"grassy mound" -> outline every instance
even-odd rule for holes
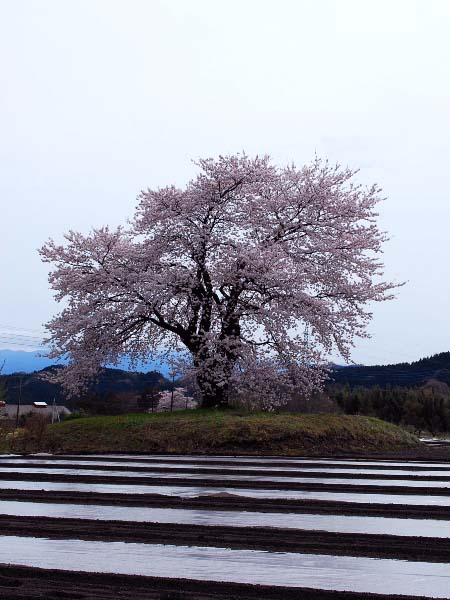
[[[400,428],[376,418],[344,415],[283,413],[285,414],[224,412],[198,410],[155,414],[133,414],[117,416],[99,416],[69,420],[50,426],[40,438],[27,434],[15,437],[13,451],[83,452],[186,453],[215,454],[259,454],[274,455],[325,454],[341,452],[365,453],[417,448],[420,444],[417,438]]]

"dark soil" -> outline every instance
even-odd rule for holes
[[[37,490],[33,491],[8,489],[0,489],[0,500],[11,500],[35,502],[51,502],[75,504],[94,504],[98,505],[167,508],[268,512],[369,516],[450,520],[450,506],[381,504],[371,503],[351,503],[334,501],[312,500],[260,499],[221,494],[191,498],[182,498],[174,496],[164,496],[156,494],[120,494]]]
[[[204,480],[200,475],[196,478],[157,478],[141,477],[85,475],[42,473],[33,473],[1,472],[0,480],[13,481],[53,482],[70,483],[104,484],[160,486],[195,487],[220,487],[242,489],[287,490],[356,493],[377,494],[375,493],[392,494],[440,496],[450,496],[450,487],[446,488],[426,487],[426,481],[423,487],[417,488],[402,486],[390,486],[370,485],[370,479],[367,485],[363,485],[315,483],[282,482],[259,480],[244,481],[238,479],[222,480],[218,474],[216,479]]]
[[[367,460],[408,461],[419,461],[434,462],[445,461],[450,462],[450,444],[440,445],[424,443],[412,448],[391,449],[388,451],[370,449],[352,452],[347,451],[319,452],[319,448],[302,451],[298,456],[290,455],[250,453],[243,451],[238,454],[234,453],[223,454],[223,464],[230,464],[226,461],[229,456],[238,457],[245,461],[245,455],[249,458],[275,459],[281,463],[285,463],[300,458],[311,458],[311,463],[322,458],[339,460],[346,459],[363,461]],[[111,451],[112,454],[125,454],[141,459],[157,462],[162,458],[149,458],[148,453]],[[91,456],[93,461],[103,454],[99,452],[83,452],[83,460]],[[162,452],[158,452],[158,456],[177,461],[177,455]],[[62,458],[77,457],[77,452],[67,453],[57,454]],[[190,452],[190,456],[202,457],[211,455],[212,453]],[[126,458],[117,458],[113,460],[127,461]],[[220,453],[213,455],[220,458]],[[189,464],[189,461],[182,461]],[[193,458],[191,462],[196,462]]]
[[[0,566],[0,597],[5,600],[118,600],[188,600],[358,600],[363,598],[369,600],[420,600],[419,596],[393,596],[296,588],[193,581],[182,579],[165,579],[146,577],[60,571],[14,566]]]
[[[300,456],[273,454],[264,454],[246,451],[241,449],[239,453],[214,454],[215,459],[214,464],[226,466],[230,464],[229,457],[239,458],[239,463],[246,466],[255,466],[254,462],[245,459],[255,458],[271,459],[270,468],[274,469],[278,466],[288,465],[298,458],[310,458],[311,462],[304,465],[316,466],[319,459],[336,460],[335,464],[327,464],[327,467],[342,467],[338,460],[347,459],[356,461],[379,460],[408,462],[409,461],[423,461],[429,463],[436,462],[436,468],[444,468],[440,462],[450,462],[450,443],[442,445],[430,443],[423,443],[412,448],[392,449],[388,451],[378,451],[371,448],[366,449],[362,448],[360,452],[338,451],[328,452],[324,451],[320,452],[320,447],[301,450]],[[133,458],[150,464],[160,462],[179,463],[179,455],[162,452],[158,452],[158,457],[149,457],[149,452],[117,451],[110,451],[114,454],[125,454],[131,458],[121,457],[111,457],[105,452],[92,450],[94,451],[83,451],[82,455],[77,452],[51,454],[52,460],[82,459],[84,461],[104,459],[116,463],[126,462]],[[212,454],[208,452],[201,452],[191,451],[189,460],[183,460],[182,464],[188,465],[197,462],[196,457],[201,458]],[[26,450],[22,456],[1,455],[9,461],[21,461],[27,454]],[[421,469],[420,465],[411,465],[411,469]],[[365,468],[378,468],[380,467],[361,465]],[[425,467],[429,470],[434,467]],[[389,465],[382,467],[388,469]]]
[[[267,469],[243,469],[235,468],[231,471],[225,470],[219,466],[212,468],[204,469],[193,466],[189,466],[188,472],[200,476],[207,475],[240,475],[274,477],[284,477],[321,478],[325,479],[332,478],[353,479],[358,468],[354,469],[352,473],[331,473],[320,471],[316,462],[309,465],[298,464],[298,468],[287,471],[278,471],[276,466],[269,464]],[[115,465],[87,465],[75,463],[47,464],[21,462],[18,460],[9,462],[1,462],[1,467],[13,470],[18,468],[25,469],[45,468],[49,470],[60,469],[76,469],[81,471],[100,470],[107,472],[115,471],[154,474],[155,479],[161,473],[186,474],[187,469],[179,466],[174,461],[170,467],[150,466],[130,466],[119,463]],[[450,481],[450,467],[407,467],[415,474],[389,474],[389,470],[394,470],[400,468],[393,466],[381,467],[360,465],[363,470],[370,470],[381,469],[386,470],[387,474],[367,473],[358,473],[358,479],[389,479],[394,480],[398,479],[416,481],[432,481],[437,478],[443,481]],[[335,470],[345,468],[345,465],[329,464],[325,467]],[[433,471],[433,475],[422,475],[422,471]],[[316,470],[301,470],[307,466],[318,469]],[[251,467],[255,463],[246,463]],[[239,462],[243,467],[247,464]]]
[[[67,539],[132,542],[139,543],[223,547],[237,549],[263,550],[277,552],[294,552],[411,560],[433,562],[450,562],[450,539],[419,538],[385,535],[365,535],[314,531],[244,527],[185,525],[177,524],[143,523],[73,519],[64,519],[40,517],[17,517],[0,515],[0,535],[10,535]]]
[[[450,562],[450,539],[404,537],[387,535],[366,535],[280,529],[141,523],[33,517],[15,517],[0,515],[0,535],[11,535],[69,539],[176,544],[339,555],[402,559],[432,562]],[[193,581],[189,580],[60,571],[16,566],[0,565],[0,599],[5,600],[220,600],[352,600],[365,599],[414,600],[409,596],[390,596],[309,589]],[[84,492],[47,492],[39,489],[32,491],[10,489],[0,491],[0,500],[127,506],[243,511],[308,513],[450,520],[450,507],[423,505],[354,504],[346,502],[247,498],[225,493],[194,498],[183,498],[150,494],[103,494]],[[199,479],[158,478],[159,469],[151,463],[161,459],[140,458],[149,464],[139,469],[142,473],[152,470],[157,477],[150,482],[156,485],[169,485],[206,487],[211,486],[266,489],[288,489],[353,492],[366,492],[369,500],[377,499],[373,492],[399,494],[450,495],[450,489],[423,488],[417,489],[370,485],[371,475],[357,476],[368,480],[364,486],[285,483],[258,481],[221,481],[222,466],[230,463],[225,459],[207,471],[193,468]],[[89,475],[89,465],[81,476],[50,474],[13,473],[24,457],[8,457],[11,473],[0,473],[0,479],[97,483],[117,483],[131,485],[150,484],[146,477],[102,476]],[[403,452],[396,455],[369,457],[375,459],[436,461],[436,475],[447,468],[439,460],[450,460],[450,448],[425,448],[422,453]],[[276,467],[290,461],[279,456],[279,462],[269,465],[269,471],[241,471],[248,475],[280,475]],[[430,468],[413,465],[417,474],[406,479],[426,481],[432,479],[419,473]],[[176,457],[166,457],[173,465],[173,472],[183,472]],[[112,459],[120,470],[139,470],[120,464],[128,459]],[[217,475],[217,482],[201,480],[206,472]],[[299,476],[302,465],[298,465],[299,471],[282,475]],[[82,459],[98,460],[98,455]],[[313,477],[312,471],[301,475]],[[319,467],[312,458],[310,465]],[[336,462],[336,468],[344,466]],[[255,464],[247,461],[248,467]],[[103,470],[116,470],[112,467]]]

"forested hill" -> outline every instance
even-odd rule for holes
[[[334,367],[330,377],[330,383],[347,384],[351,387],[418,387],[422,386],[431,380],[442,382],[450,386],[450,352],[444,352],[415,362],[376,366],[364,366]],[[87,395],[105,398],[109,394],[140,394],[145,388],[155,386],[161,389],[170,389],[170,381],[157,371],[150,371],[146,373],[140,373],[130,372],[118,369],[105,369],[91,386]],[[7,401],[12,404],[17,403],[19,392],[19,385],[21,379],[22,404],[28,404],[36,400],[51,403],[54,397],[57,403],[71,407],[72,402],[64,396],[60,386],[49,383],[41,376],[49,371],[59,367],[50,367],[37,372],[0,376],[0,384],[5,384]]]
[[[19,386],[21,386],[21,402],[28,405],[34,401],[43,401],[50,403],[55,399],[56,403],[72,407],[72,401],[66,398],[60,386],[50,383],[44,377],[51,371],[62,367],[49,367],[33,373],[18,373],[0,377],[0,382],[6,386],[6,399],[9,404],[16,404],[19,396]],[[156,371],[151,371],[146,373],[130,372],[118,369],[111,369],[107,368],[102,371],[95,382],[90,385],[86,397],[94,397],[103,398],[110,394],[139,394],[146,388],[155,386],[161,389],[169,389],[170,383],[162,374]]]
[[[410,363],[403,363],[375,366],[360,366],[338,367],[334,368],[331,377],[331,382],[342,384],[347,384],[351,387],[369,387],[378,386],[382,388],[389,386],[411,387],[424,385],[430,380],[438,380],[450,386],[450,352],[444,352]]]

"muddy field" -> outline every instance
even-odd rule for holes
[[[297,600],[356,600],[363,598],[374,600],[382,600],[383,596],[370,594],[319,590],[309,588],[295,589],[283,587],[260,586],[224,583],[191,581],[184,579],[167,579],[133,576],[125,576],[57,571],[11,566],[2,568],[0,575],[0,598],[7,600],[39,600],[43,599],[56,600],[62,599],[75,600],[114,600],[118,598],[125,600]],[[420,600],[420,596],[390,595],[389,600]]]
[[[84,600],[97,598],[200,599],[297,599],[392,598],[450,598],[450,454],[448,448],[430,448],[420,457],[369,460],[339,459],[312,460],[227,458],[118,456],[5,456],[0,458],[0,598],[70,598]],[[111,550],[111,571],[93,559],[91,564],[78,566],[77,541]],[[250,561],[255,556],[269,559],[268,572],[258,574]],[[285,586],[282,572],[271,586],[269,568],[278,574],[277,560],[287,565]],[[223,574],[224,563],[236,556],[242,569]],[[162,558],[167,548],[177,556],[172,568]],[[292,499],[289,494],[313,494],[326,493],[326,499],[302,497]],[[116,551],[136,568],[113,563]],[[365,532],[363,517],[374,517],[366,521],[383,533]],[[397,527],[404,525],[401,535],[392,535],[390,518]],[[66,563],[58,550],[69,540]],[[375,573],[385,564],[387,569],[385,581]],[[39,543],[44,550],[33,555],[33,543]],[[226,551],[219,563],[213,553]],[[53,564],[50,557],[53,550],[59,558]],[[254,581],[242,573],[254,571]],[[133,521],[133,514],[139,515],[140,522]],[[311,570],[311,560],[319,566]],[[144,558],[145,569],[138,566]],[[74,517],[77,511],[87,515]],[[101,513],[111,511],[111,518]],[[442,487],[429,487],[431,482]],[[33,489],[20,489],[23,484]]]
[[[173,524],[141,523],[137,529],[136,524],[111,521],[106,524],[96,521],[66,518],[62,524],[61,519],[40,517],[30,518],[1,515],[0,520],[0,529],[3,535],[42,537],[53,539],[61,539],[74,538],[87,540],[136,542],[152,544],[165,544],[215,547],[224,545],[228,548],[264,550],[274,552],[297,552],[304,553],[377,557],[432,562],[450,562],[450,539],[437,539],[430,537],[403,537],[388,535],[357,535],[350,533],[307,531],[298,532],[286,529],[265,530],[261,531],[256,528],[242,528]]]

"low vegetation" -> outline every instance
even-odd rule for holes
[[[353,388],[337,385],[329,388],[328,392],[329,396],[344,413],[372,416],[403,426],[417,433],[440,434],[450,431],[450,395],[448,386],[442,382],[431,380],[421,388],[395,387],[388,387],[384,389],[377,386],[369,388],[359,387]]]
[[[325,454],[349,452],[366,453],[419,447],[418,439],[403,429],[375,418],[360,416],[286,413],[276,414],[228,411],[196,410],[154,414],[136,414],[74,418],[47,427],[46,431],[23,430],[19,435],[8,437],[8,450],[19,452],[45,451],[54,452],[123,452],[150,453],[259,454],[274,455]]]

